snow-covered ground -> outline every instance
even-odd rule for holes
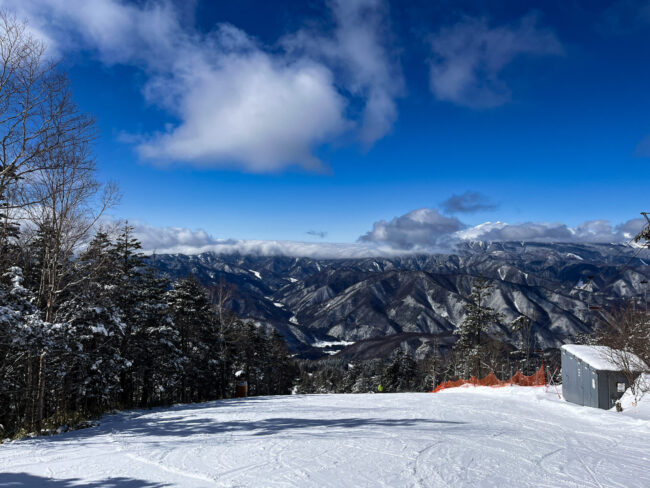
[[[53,436],[0,445],[0,486],[25,487],[115,486],[140,487],[177,486],[307,487],[312,486],[351,487],[453,486],[526,487],[650,487],[650,418],[631,411],[619,413],[572,405],[558,399],[553,389],[546,393],[544,388],[509,387],[494,389],[484,387],[451,389],[435,394],[401,394],[321,395],[249,398],[147,411],[121,413],[104,418],[99,427]]]

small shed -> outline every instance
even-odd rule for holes
[[[598,346],[569,344],[561,347],[562,390],[564,398],[568,401],[581,405],[606,409],[612,408],[630,385],[628,380],[619,367],[611,358],[614,357],[611,349],[605,346]],[[629,359],[633,370],[639,373],[647,369],[645,363],[638,357],[630,354]]]

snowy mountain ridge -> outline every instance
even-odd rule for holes
[[[232,297],[227,306],[241,317],[280,330],[294,352],[306,357],[316,357],[337,351],[348,344],[344,353],[357,357],[380,357],[390,353],[385,350],[401,336],[409,349],[421,357],[431,351],[432,338],[437,337],[439,346],[450,345],[453,328],[464,318],[464,306],[474,277],[485,276],[496,286],[488,304],[505,315],[504,323],[490,332],[511,342],[515,339],[505,324],[522,314],[534,319],[535,348],[558,347],[578,334],[591,331],[604,312],[592,309],[598,305],[605,310],[618,300],[643,297],[645,290],[642,281],[650,278],[648,251],[618,244],[575,244],[471,241],[466,243],[454,254],[437,254],[388,257],[337,259],[315,259],[303,257],[205,254],[193,255],[157,255],[154,265],[173,278],[193,273],[206,286],[214,286],[222,280],[231,288]]]

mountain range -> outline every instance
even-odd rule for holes
[[[607,319],[609,310],[624,299],[643,300],[650,277],[650,250],[621,244],[589,244],[474,241],[466,243],[452,254],[437,254],[345,259],[316,259],[304,257],[202,254],[194,255],[155,255],[154,265],[172,279],[192,274],[208,288],[223,284],[231,291],[227,307],[240,317],[268,329],[274,328],[283,335],[291,351],[299,357],[316,358],[329,354],[351,359],[385,357],[400,344],[420,359],[429,354],[433,347],[448,348],[454,343],[453,329],[464,319],[467,300],[474,278],[481,276],[493,283],[493,290],[486,304],[503,314],[502,323],[491,328],[487,334],[512,344],[518,340],[508,325],[519,315],[531,317],[534,347],[540,349],[555,348],[593,330],[600,321]]]

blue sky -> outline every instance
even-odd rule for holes
[[[101,178],[118,181],[124,198],[112,214],[146,227],[149,247],[203,246],[224,238],[352,243],[356,241],[401,250],[437,248],[456,238],[604,241],[623,240],[642,225],[638,212],[650,209],[649,184],[650,125],[650,1],[550,1],[397,2],[374,0],[286,2],[237,1],[210,2],[89,0],[0,0],[2,5],[28,21],[31,31],[47,43],[53,56],[62,56],[79,107],[96,115],[100,134],[95,151]],[[472,208],[451,208],[443,203],[454,195]],[[506,224],[468,233],[475,225],[498,221]],[[156,228],[167,237],[157,243]]]

